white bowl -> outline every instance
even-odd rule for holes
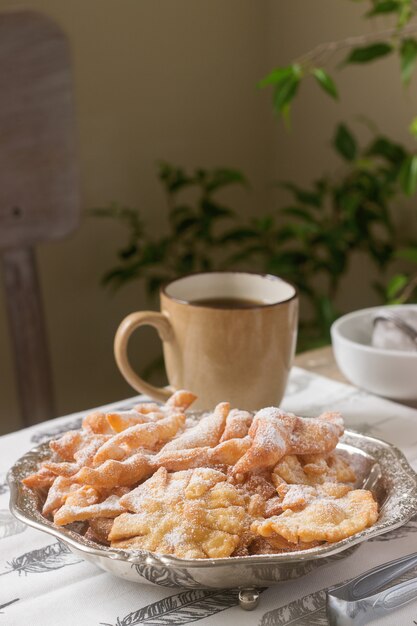
[[[382,309],[395,310],[413,309],[417,311],[417,305],[392,305],[394,306],[375,307],[359,310],[343,316],[333,323],[331,330],[332,343],[336,361],[340,369],[347,379],[355,385],[375,394],[398,400],[417,400],[417,352],[411,352],[376,348],[371,345],[371,341],[373,326],[373,318],[376,312]]]

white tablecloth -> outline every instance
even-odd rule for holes
[[[118,579],[73,555],[65,546],[48,535],[25,526],[13,518],[8,510],[7,469],[26,451],[42,440],[79,425],[83,412],[53,420],[0,438],[0,626],[133,626],[138,624],[177,626],[197,622],[199,626],[231,625],[248,626],[309,625],[326,625],[325,600],[327,587],[350,578],[377,565],[417,550],[417,517],[402,528],[363,544],[349,556],[324,565],[298,580],[282,583],[263,592],[259,606],[252,612],[244,612],[237,605],[236,591],[181,590],[139,584]],[[411,464],[417,469],[417,410],[383,400],[351,387],[293,368],[283,405],[285,409],[307,416],[317,416],[324,408],[342,410],[347,427],[385,439],[402,449]],[[402,610],[377,622],[382,625],[412,626],[417,623],[417,601],[409,604]],[[114,407],[130,406],[135,399],[110,405]],[[408,576],[417,576],[417,569]]]

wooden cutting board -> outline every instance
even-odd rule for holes
[[[67,39],[59,27],[50,18],[35,12],[23,11],[0,13],[0,255],[2,259],[7,305],[15,358],[20,401],[25,423],[34,423],[53,415],[51,372],[47,348],[46,335],[33,247],[37,243],[61,238],[72,232],[79,223],[79,189],[75,148],[75,127],[70,55]]]

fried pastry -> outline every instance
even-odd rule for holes
[[[289,509],[294,511],[304,509],[307,505],[315,500],[319,496],[328,496],[336,498],[341,498],[352,489],[350,486],[331,483],[326,483],[315,487],[307,485],[294,485],[281,486],[279,491],[282,498],[282,504],[281,504],[283,511]]]
[[[114,434],[114,431],[109,423],[105,414],[101,412],[93,412],[85,417],[82,422],[82,428],[86,430],[86,431],[90,431],[96,434]]]
[[[271,476],[272,480],[276,487],[277,487],[284,482],[291,484],[316,484],[321,481],[314,476],[311,477],[303,471],[303,467],[297,456],[293,455],[285,455],[275,466],[272,471]]]
[[[339,454],[334,452],[327,456],[319,455],[305,455],[301,456],[287,455],[274,467],[271,475],[275,485],[281,484],[283,480],[287,483],[292,484],[318,485],[327,482],[333,482],[354,483],[356,479],[355,472]]]
[[[283,538],[278,535],[275,536],[265,537],[258,536],[253,539],[247,548],[247,554],[251,555],[262,554],[273,554],[306,550],[317,547],[321,543],[317,541],[311,542],[304,542],[292,543]]]
[[[93,462],[95,455],[104,443],[109,440],[109,435],[90,434],[89,437],[84,439],[78,448],[73,454],[73,461],[53,462],[45,462],[45,467],[55,474],[68,477],[72,476],[82,468],[86,466],[89,467]]]
[[[123,513],[125,509],[120,504],[120,497],[116,495],[111,495],[103,501],[85,506],[73,504],[73,505],[65,503],[54,515],[54,523],[59,526],[66,525],[75,521],[82,521],[97,518],[114,518]]]
[[[134,410],[139,413],[144,414],[157,412],[161,411],[162,413],[163,407],[162,408],[161,405],[154,402],[142,402],[133,406],[133,410]]]
[[[142,453],[133,454],[123,461],[118,461],[111,459],[107,460],[97,468],[85,467],[81,468],[73,477],[73,481],[99,488],[104,488],[109,489],[121,486],[129,486],[133,485],[151,473],[151,467],[148,458]]]
[[[128,410],[130,411],[110,412],[105,415],[106,419],[113,432],[114,433],[118,433],[123,431],[130,427],[138,424],[142,424],[158,420],[164,417],[163,412],[158,412],[140,413],[135,410]]]
[[[149,461],[152,467],[155,469],[162,467],[170,471],[180,471],[209,465],[208,456],[208,452],[209,448],[204,447],[181,450],[162,451],[152,457]]]
[[[185,390],[176,390],[163,406],[153,402],[146,402],[137,404],[132,408],[138,413],[144,415],[154,414],[152,420],[156,420],[156,415],[163,417],[173,413],[182,413],[188,409],[197,397],[192,392]]]
[[[261,468],[270,467],[274,466],[285,454],[289,445],[289,434],[288,430],[283,422],[280,418],[282,413],[278,408],[270,407],[258,411],[255,416],[249,430],[249,435],[252,440],[251,446],[245,454],[236,464],[234,470],[235,473],[244,473]]]
[[[283,511],[282,504],[283,498],[279,496],[274,496],[265,502],[264,511],[262,515],[263,517],[268,518],[273,516],[280,515]]]
[[[101,492],[89,485],[77,485],[76,489],[71,490],[67,497],[66,496],[65,505],[68,507],[86,507],[98,503],[101,499]]]
[[[290,438],[290,446],[288,450],[289,453],[298,455],[305,454],[323,454],[331,452],[336,447],[340,436],[344,433],[343,420],[340,413],[332,412],[327,412],[322,414],[317,418],[303,418],[295,416],[290,416],[294,418]]]
[[[42,509],[42,514],[47,516],[59,509],[64,503],[70,493],[71,489],[78,488],[78,485],[74,485],[72,479],[60,476],[55,477],[54,481],[50,488]]]
[[[165,416],[169,414],[186,411],[196,399],[198,396],[187,390],[176,390],[163,406],[154,402],[143,402],[138,404],[133,407],[135,411],[142,414],[159,413]]]
[[[195,395],[185,391],[177,391],[170,399],[165,406],[161,406],[154,403],[145,403],[137,405],[132,410],[116,412],[108,412],[105,417],[113,432],[120,432],[131,426],[151,422],[155,422],[174,413],[184,412],[195,399]]]
[[[90,431],[86,430],[75,430],[67,432],[59,438],[54,440],[50,441],[49,446],[52,451],[56,453],[59,457],[65,461],[73,461],[75,452],[81,447],[85,441],[91,437]]]
[[[56,478],[56,474],[51,471],[44,466],[46,465],[42,465],[38,470],[38,471],[26,477],[22,480],[23,484],[29,488],[35,490],[37,489],[50,488]]]
[[[270,407],[257,412],[249,429],[249,435],[253,441],[251,448],[235,466],[235,473],[248,471],[263,467],[270,467],[276,464],[283,457],[288,454],[302,455],[307,454],[323,454],[332,451],[336,446],[340,436],[343,432],[343,422],[339,413],[325,413],[317,418],[301,418],[292,414],[288,414],[275,407]]]
[[[223,464],[232,466],[236,464],[239,459],[248,451],[251,446],[250,437],[246,436],[242,438],[229,439],[219,443],[216,447],[208,449],[208,458],[209,464]]]
[[[335,542],[350,536],[372,525],[378,518],[378,506],[371,493],[365,490],[352,490],[339,497],[317,493],[315,497],[311,498],[301,510],[293,510],[289,508],[280,515],[261,521],[255,521],[251,527],[252,531],[266,537],[277,535],[284,537],[289,542],[296,543],[300,541],[306,542],[319,541]]]
[[[249,437],[239,439],[231,439],[223,442],[212,448],[206,446],[188,449],[182,449],[166,450],[166,446],[161,452],[150,459],[150,463],[154,468],[164,467],[171,471],[177,471],[207,466],[220,465],[234,465],[245,453],[251,445]]]
[[[280,503],[283,498],[278,498],[276,490],[270,479],[270,473],[263,471],[242,476],[244,481],[240,480],[240,476],[231,474],[230,480],[241,490],[249,496],[248,513],[254,517],[268,517],[267,513],[276,503],[278,499]],[[239,480],[235,480],[238,476]]]
[[[80,467],[76,462],[54,462],[46,461],[43,467],[50,471],[55,477],[59,476],[66,477],[71,477],[79,471]]]
[[[197,398],[197,396],[191,392],[187,390],[176,390],[173,394],[167,401],[164,408],[167,413],[178,412],[178,411],[182,412],[186,411]]]
[[[255,493],[261,496],[265,500],[267,500],[275,496],[276,496],[276,490],[270,478],[270,472],[259,472],[257,473],[253,473],[247,476],[245,481],[239,485],[240,487],[246,490],[250,495]]]
[[[226,402],[217,405],[213,412],[201,418],[197,425],[187,430],[178,437],[165,444],[160,453],[161,458],[167,453],[176,450],[184,450],[201,447],[213,447],[218,444],[225,427],[226,419],[230,409],[230,404]]]
[[[253,419],[253,417],[248,411],[244,411],[237,409],[232,409],[228,415],[223,433],[220,439],[220,442],[226,441],[230,439],[243,438],[247,436]]]
[[[330,470],[329,474],[333,476],[336,482],[349,483],[353,484],[356,480],[356,475],[354,470],[345,459],[341,455],[336,452],[334,452],[328,456],[326,460]]]
[[[94,518],[89,520],[89,526],[85,534],[86,538],[99,543],[106,545],[110,545],[108,539],[108,535],[111,529],[113,522],[113,518],[102,518]]]
[[[217,558],[230,556],[240,543],[241,537],[249,527],[250,519],[245,510],[245,498],[233,486],[226,482],[226,475],[213,469],[201,468],[168,474],[166,468],[160,468],[150,479],[122,498],[121,503],[132,513],[125,513],[115,519],[109,537],[112,547],[144,549],[170,554],[183,558]]]
[[[337,541],[362,530],[375,522],[379,509],[370,491],[353,488],[356,481],[355,473],[343,451],[334,450],[344,429],[339,413],[325,412],[317,418],[302,418],[273,407],[262,409],[253,417],[249,412],[231,408],[228,402],[222,402],[199,420],[184,413],[195,399],[194,394],[180,389],[163,406],[150,401],[136,405],[132,411],[92,412],[83,419],[81,431],[70,431],[50,443],[51,457],[40,464],[38,471],[24,479],[25,485],[37,491],[43,503],[43,515],[53,518],[55,524],[61,526],[82,520],[86,538],[118,549],[143,549],[184,558],[215,558],[269,554],[306,550],[325,542]]]
[[[298,457],[302,464],[302,468],[305,474],[309,476],[327,476],[329,472],[329,466],[326,461],[326,457],[322,455],[318,454],[314,454],[310,455],[305,455]]]
[[[115,435],[101,446],[94,456],[94,465],[97,466],[109,459],[121,460],[135,452],[135,448],[142,447],[150,449],[154,448],[158,443],[167,441],[175,435],[180,427],[184,425],[185,419],[184,414],[175,413],[156,422],[135,425],[130,427]]]

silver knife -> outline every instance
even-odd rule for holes
[[[382,588],[402,575],[417,566],[417,552],[377,567],[345,583],[329,588],[327,596],[327,614],[330,626],[360,626],[381,617],[413,600],[417,600],[417,577],[406,580],[381,591]]]

